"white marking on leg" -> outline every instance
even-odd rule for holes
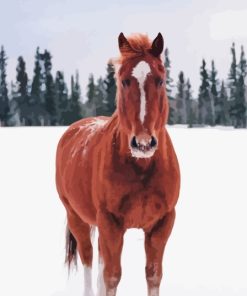
[[[156,286],[158,285],[160,281],[159,282],[159,277],[157,275],[158,264],[156,263],[154,263],[154,272],[153,276],[149,277],[148,280],[153,283],[154,287],[150,287],[149,290],[148,296],[159,296],[159,287]]]
[[[149,295],[147,296],[159,296],[159,288],[155,287],[153,288],[151,288],[149,292]]]
[[[140,61],[135,67],[132,72],[132,75],[138,80],[140,91],[141,96],[140,99],[140,119],[143,124],[146,113],[146,98],[145,94],[144,85],[146,78],[147,74],[151,71],[150,67],[148,63],[144,61]]]
[[[84,296],[94,296],[94,293],[92,287],[92,271],[91,267],[85,266],[84,267]]]
[[[91,243],[93,246],[95,235],[95,231],[96,227],[94,226],[90,226],[90,235]]]
[[[98,272],[97,287],[98,291],[97,289],[97,296],[106,296],[106,289],[103,275],[104,267],[103,259],[100,256],[99,259],[99,265]]]
[[[109,290],[107,296],[115,296],[116,294],[116,288]]]

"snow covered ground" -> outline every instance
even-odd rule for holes
[[[177,216],[176,223],[166,249],[164,261],[164,275],[161,288],[161,295],[178,296],[240,296],[247,295],[247,177],[247,130],[238,130],[218,128],[209,129],[172,127],[169,131],[173,140],[181,166],[182,182],[180,198],[177,208]],[[83,279],[81,267],[68,278],[67,271],[64,267],[64,231],[66,222],[64,209],[57,196],[54,179],[55,169],[54,162],[56,145],[65,128],[0,128],[0,135],[0,283],[0,295],[7,296],[21,295],[30,296],[82,296]],[[141,296],[146,295],[146,285],[144,273],[145,260],[144,256],[143,235],[140,230],[129,230],[126,235],[122,259],[123,275],[118,291],[118,296],[135,295]],[[97,258],[94,263],[94,285],[97,277]]]

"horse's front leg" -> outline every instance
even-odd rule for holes
[[[123,238],[124,232],[121,221],[120,221],[112,214],[106,211],[100,211],[97,217],[97,221],[99,232],[99,254],[100,258],[101,266],[99,273],[98,283],[98,296],[116,296],[117,287],[121,277],[121,255],[123,243]],[[101,270],[103,272],[103,276],[100,274]]]
[[[162,261],[164,250],[166,244],[174,224],[175,216],[175,209],[169,213],[155,225],[151,230],[145,231],[145,240],[146,262],[146,276],[148,288],[148,296],[159,296],[159,288],[162,276]]]

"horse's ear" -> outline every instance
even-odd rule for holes
[[[150,50],[149,51],[153,56],[158,57],[159,57],[163,50],[164,46],[164,42],[163,37],[161,33],[158,33],[157,37],[154,39]]]
[[[119,35],[118,39],[119,49],[122,54],[124,54],[126,52],[133,51],[133,50],[128,41],[122,32]]]

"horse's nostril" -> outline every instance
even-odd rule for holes
[[[157,145],[157,141],[152,135],[151,140],[150,146],[152,147],[155,147]]]
[[[138,145],[136,141],[136,137],[134,136],[131,141],[131,147],[134,148],[138,148]]]

